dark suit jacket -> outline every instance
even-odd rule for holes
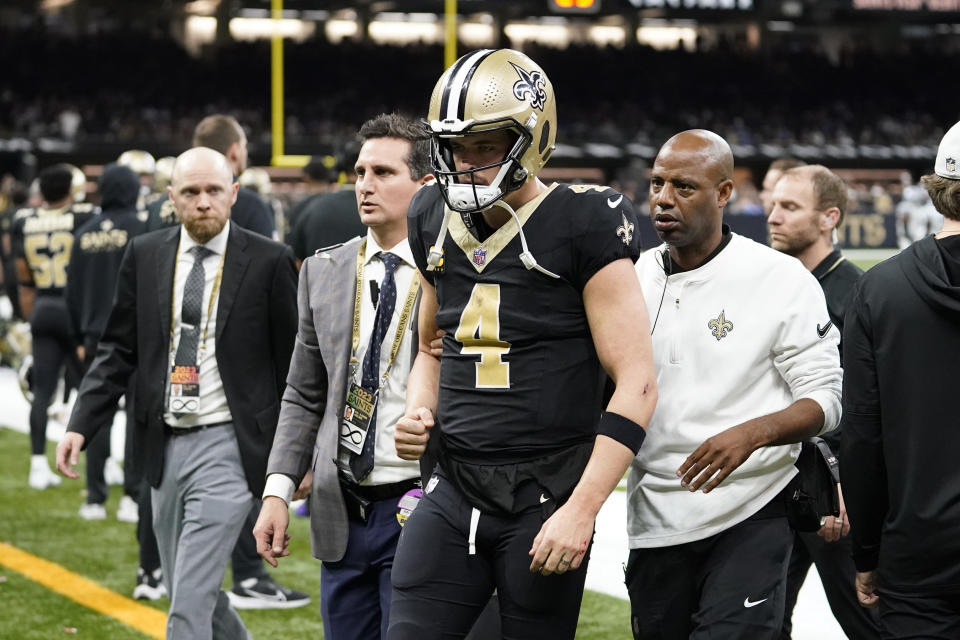
[[[216,320],[216,356],[223,387],[233,419],[246,478],[253,494],[259,498],[263,489],[266,465],[278,419],[280,403],[294,343],[297,325],[297,274],[291,249],[231,224],[228,239]],[[113,307],[94,361],[82,383],[68,429],[84,435],[88,444],[100,425],[108,423],[133,371],[137,369],[135,417],[139,446],[138,461],[152,486],[160,485],[165,444],[170,432],[163,419],[168,363],[174,266],[180,231],[180,225],[136,237],[128,246],[121,265]]]

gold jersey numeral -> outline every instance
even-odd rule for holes
[[[510,388],[510,362],[503,362],[502,356],[510,351],[511,344],[501,340],[499,315],[500,297],[500,284],[475,284],[469,300],[462,313],[455,337],[463,346],[460,353],[468,355],[480,355],[480,361],[476,363],[476,388]]]
[[[44,233],[26,236],[24,240],[24,246],[27,262],[31,269],[35,287],[45,289],[53,287],[62,288],[66,286],[67,278],[66,270],[69,263],[74,237],[72,233],[63,231],[48,234]]]

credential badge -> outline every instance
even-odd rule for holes
[[[729,332],[734,329],[734,324],[725,318],[725,311],[721,311],[718,317],[709,321],[707,325],[711,330],[711,333],[718,341],[727,336]]]
[[[472,262],[479,267],[481,267],[485,264],[486,260],[487,253],[486,249],[482,248],[476,248],[473,253]]]
[[[633,238],[634,224],[628,221],[624,213],[622,216],[622,224],[617,228],[616,233],[622,240],[625,245],[629,245]]]
[[[543,111],[547,97],[545,89],[545,78],[539,70],[528,72],[512,62],[510,62],[511,66],[515,69],[520,79],[513,86],[513,94],[519,100],[528,100],[533,108]]]

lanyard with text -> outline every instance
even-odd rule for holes
[[[366,238],[361,244],[358,252],[356,278],[356,287],[352,330],[351,377],[355,377],[356,372],[361,364],[356,356],[360,342],[361,297],[365,264]],[[381,377],[380,387],[386,382],[397,354],[414,305],[420,284],[418,274],[414,273],[401,313],[394,337],[387,366]]]
[[[221,256],[209,299],[206,319],[198,346],[197,360],[194,365],[179,365],[174,362],[171,366],[168,405],[169,410],[175,414],[195,414],[199,412],[199,400],[200,362],[206,343],[210,322],[221,283],[225,256],[225,250]],[[170,337],[169,341],[171,354],[175,361],[174,332],[175,304],[175,295],[171,295]],[[173,286],[175,291],[179,258],[174,264]],[[181,342],[183,339],[184,326],[181,318]]]
[[[350,365],[351,382],[348,390],[340,432],[340,441],[343,446],[354,453],[360,454],[376,406],[380,390],[386,382],[400,348],[404,333],[409,322],[419,289],[420,283],[418,274],[414,273],[401,313],[394,336],[387,365],[376,390],[365,388],[354,381],[361,362],[357,357],[357,350],[360,344],[360,327],[363,278],[366,258],[366,238],[360,245],[357,258],[355,298],[352,328],[352,345]]]

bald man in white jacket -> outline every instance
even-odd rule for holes
[[[665,245],[643,254],[635,267],[649,308],[660,399],[648,429],[647,442],[631,466],[628,482],[628,533],[631,550],[627,573],[635,638],[778,637],[783,615],[786,571],[793,537],[786,520],[783,492],[797,471],[794,466],[803,439],[834,429],[839,420],[842,376],[837,349],[840,334],[830,321],[821,287],[799,261],[731,232],[722,222],[722,212],[732,190],[733,157],[725,140],[709,131],[697,130],[677,134],[662,147],[652,170],[650,193],[651,221]]]

